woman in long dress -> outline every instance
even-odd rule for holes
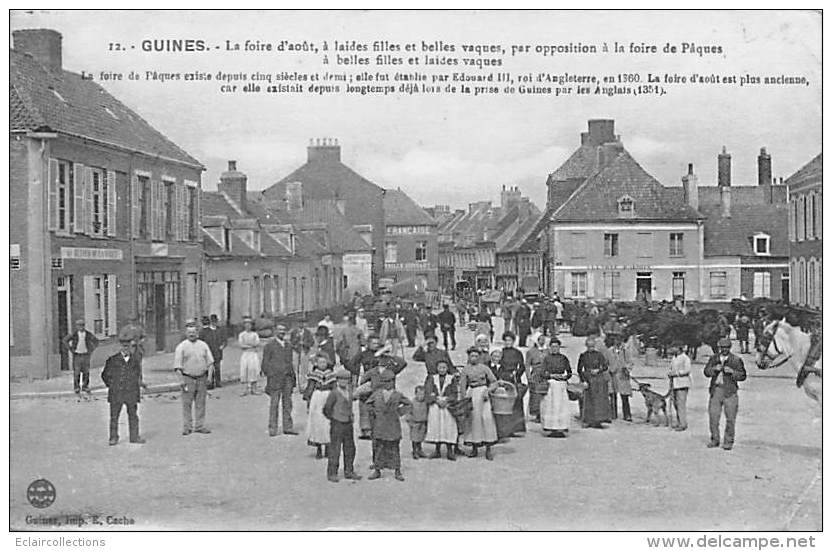
[[[428,374],[424,384],[426,401],[429,405],[428,412],[427,431],[425,440],[434,444],[435,448],[431,458],[441,458],[440,447],[442,443],[446,445],[448,460],[455,460],[455,449],[458,439],[458,428],[456,420],[451,411],[450,407],[456,402],[458,394],[458,386],[456,378],[449,373],[449,363],[441,359],[436,365],[437,373],[433,375]]]
[[[329,356],[321,351],[315,358],[315,366],[308,376],[306,389],[303,397],[308,403],[308,417],[306,429],[307,444],[316,447],[316,458],[321,459],[327,455],[327,448],[330,441],[330,421],[324,416],[323,409],[327,399],[336,382],[335,375],[329,363]]]
[[[243,389],[241,396],[245,396],[249,394],[258,394],[256,387],[260,376],[260,361],[257,349],[260,343],[259,335],[253,330],[254,326],[254,321],[250,318],[243,319],[243,330],[238,336],[238,343],[242,350],[240,361],[240,379]]]
[[[528,373],[527,377],[531,391],[529,395],[529,415],[533,418],[535,422],[540,422],[540,407],[541,395],[537,392],[536,386],[541,383],[545,383],[545,379],[541,379],[540,376],[542,369],[543,360],[546,354],[545,344],[547,339],[542,332],[538,331],[532,335],[532,345],[526,353],[526,368]]]
[[[547,436],[558,437],[565,437],[569,427],[569,401],[567,389],[567,381],[572,374],[570,363],[567,357],[560,352],[560,341],[554,337],[549,343],[549,353],[544,357],[541,375],[544,380],[548,381],[548,391],[541,401],[541,418],[542,428]]]
[[[489,390],[495,387],[497,382],[496,377],[490,369],[482,363],[479,349],[472,347],[468,349],[468,364],[462,368],[460,375],[460,391],[463,396],[471,398],[473,409],[471,413],[471,422],[463,438],[465,443],[472,446],[472,450],[468,457],[476,457],[480,446],[486,446],[485,456],[487,460],[493,460],[492,447],[498,440],[496,427],[490,401]]]
[[[512,415],[496,415],[496,420],[499,437],[510,436],[515,436],[517,432],[526,433],[524,404],[523,400],[528,387],[522,381],[523,376],[526,372],[525,362],[522,353],[514,347],[515,337],[514,332],[505,332],[502,336],[504,344],[500,359],[497,364],[496,371],[492,368],[498,380],[509,382],[513,384],[517,392]]]

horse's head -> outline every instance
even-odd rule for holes
[[[788,326],[784,320],[775,320],[767,325],[764,329],[762,334],[756,342],[756,346],[758,354],[757,361],[757,366],[762,370],[778,367],[791,359],[792,351],[791,340],[787,336]]]

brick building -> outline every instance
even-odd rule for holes
[[[48,377],[70,366],[60,338],[69,332],[73,320],[80,319],[105,343],[92,359],[94,365],[104,360],[120,326],[135,316],[149,333],[147,350],[170,350],[185,318],[199,315],[202,292],[202,255],[199,202],[202,165],[97,84],[63,68],[61,34],[47,29],[14,31],[14,47],[10,52],[10,221],[12,314],[11,318],[11,376]]]
[[[789,222],[789,261],[791,269],[791,303],[822,310],[822,153],[818,155],[786,180],[789,191]]]

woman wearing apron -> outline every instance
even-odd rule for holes
[[[493,461],[492,446],[498,440],[496,427],[490,403],[489,388],[495,386],[497,380],[492,371],[482,363],[479,349],[473,347],[468,349],[468,364],[462,368],[460,375],[460,391],[463,396],[471,398],[473,408],[470,425],[463,437],[465,443],[472,446],[472,450],[468,457],[477,457],[479,447],[484,445],[486,449],[485,458]]]
[[[540,404],[542,428],[546,436],[565,438],[569,426],[569,400],[567,390],[567,381],[572,373],[570,363],[567,357],[560,352],[560,342],[556,337],[550,341],[549,352],[544,358],[541,375],[543,379],[548,381],[548,392],[543,398]]]

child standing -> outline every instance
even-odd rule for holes
[[[422,448],[422,442],[424,442],[427,430],[428,408],[425,395],[425,388],[421,384],[415,387],[411,410],[406,417],[410,431],[410,438],[412,446],[412,457],[416,460],[427,457]]]
[[[408,411],[411,406],[411,402],[394,388],[395,375],[392,371],[386,370],[380,374],[380,386],[368,399],[366,403],[369,409],[372,423],[372,428],[374,471],[367,479],[372,480],[381,478],[381,469],[387,468],[394,469],[396,480],[405,481],[401,471],[400,442],[402,436],[400,416]]]
[[[325,353],[319,353],[315,358],[316,365],[308,376],[307,388],[304,393],[304,398],[308,403],[308,417],[306,434],[308,445],[316,447],[316,459],[322,459],[327,450],[330,439],[330,421],[324,416],[323,409],[324,405],[335,383],[334,373],[329,365],[329,356]]]
[[[339,458],[343,445],[344,467],[344,478],[350,480],[359,480],[363,478],[354,472],[354,461],[356,450],[353,435],[353,423],[354,419],[352,402],[354,398],[350,388],[352,374],[345,369],[339,369],[336,375],[337,386],[329,394],[323,407],[323,413],[330,423],[330,434],[328,454],[327,479],[331,482],[338,482]]]

